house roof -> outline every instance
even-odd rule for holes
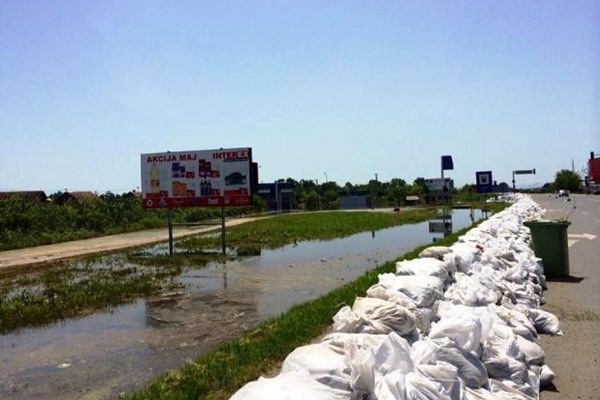
[[[69,194],[73,197],[77,199],[83,199],[96,198],[97,196],[94,192],[88,191],[77,191],[75,192],[67,192],[64,194]]]
[[[78,200],[83,200],[97,198],[97,196],[94,192],[88,191],[78,191],[74,192],[65,192],[63,193],[55,199],[55,202],[59,204],[63,204],[69,201]]]
[[[0,200],[5,200],[14,197],[34,201],[44,201],[48,198],[44,191],[8,191],[6,192],[0,192]]]

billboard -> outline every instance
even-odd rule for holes
[[[244,206],[252,204],[251,193],[251,167],[252,161],[251,148],[233,148],[227,149],[141,154],[142,203],[144,208],[208,207],[213,206]]]
[[[492,173],[491,171],[481,171],[476,173],[476,185],[477,193],[492,193],[494,190],[493,186]]]
[[[453,180],[449,178],[432,178],[430,179],[426,179],[425,182],[429,192],[443,192],[445,187],[447,192],[453,190]]]
[[[596,182],[600,181],[600,158],[590,158],[588,162],[588,173],[590,181],[595,182]]]

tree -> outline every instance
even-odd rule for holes
[[[389,197],[391,201],[393,201],[396,206],[399,207],[403,204],[405,200],[408,187],[405,180],[398,178],[393,178],[389,184]]]
[[[581,178],[578,173],[572,171],[570,170],[564,169],[557,172],[555,177],[554,186],[556,190],[566,189],[570,191],[578,191],[580,187]]]
[[[421,197],[427,194],[428,192],[427,184],[425,179],[421,177],[417,177],[413,182],[412,186],[409,190],[410,194],[419,196]]]

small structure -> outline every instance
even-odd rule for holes
[[[419,204],[420,203],[420,199],[418,196],[414,195],[408,195],[410,196],[406,196],[405,201],[406,205],[409,206],[415,206]]]
[[[50,200],[44,191],[9,191],[7,192],[0,192],[0,201],[9,199],[14,198],[21,200],[33,202],[45,202]]]
[[[294,184],[286,182],[277,182],[273,183],[261,183],[255,186],[254,193],[264,199],[271,210],[283,211],[286,210],[291,210],[296,208],[296,201],[294,191]]]
[[[369,195],[369,191],[365,190],[356,190],[352,191],[340,191],[339,193],[340,209],[364,209],[371,208],[371,200]]]
[[[141,192],[134,189],[134,190],[129,191],[129,192],[124,194],[123,197],[128,198],[142,199],[142,194]]]
[[[90,199],[94,199],[98,197],[94,192],[88,191],[78,191],[76,192],[65,192],[63,193],[55,199],[55,203],[62,205],[72,201],[85,200]]]

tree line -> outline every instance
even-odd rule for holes
[[[126,194],[120,195],[107,192],[96,197],[74,200],[61,205],[50,202],[27,201],[16,195],[0,201],[0,250],[4,250],[34,246],[79,239],[160,227],[165,227],[167,223],[167,209],[143,209],[140,198]],[[174,223],[188,223],[220,218],[221,208],[182,208],[173,210],[173,219]],[[254,207],[232,207],[224,209],[227,214],[232,216],[252,212]],[[255,210],[260,211],[265,205],[258,204]],[[55,199],[61,193],[56,193],[48,196]]]

